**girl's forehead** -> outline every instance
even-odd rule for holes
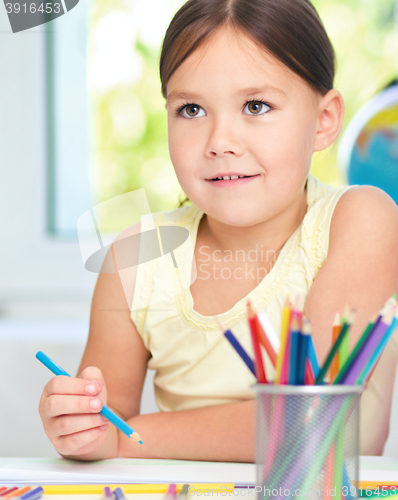
[[[221,86],[228,82],[229,86],[243,87],[265,85],[277,88],[284,92],[297,90],[297,84],[305,84],[297,75],[281,62],[241,31],[236,30],[231,27],[222,27],[217,30],[192,53],[177,69],[171,76],[167,86],[168,97],[178,87],[200,87],[211,84],[217,87],[217,83]]]

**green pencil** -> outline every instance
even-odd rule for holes
[[[347,334],[341,344],[339,350],[339,368],[340,370],[346,361],[349,355],[349,334]],[[346,304],[343,316],[341,325],[343,325],[345,322],[348,316],[349,312],[349,308],[347,304]]]
[[[342,379],[345,375],[360,350],[369,336],[378,318],[378,314],[376,314],[368,325],[357,343],[346,361],[342,367],[339,371],[333,383],[334,384],[339,384]]]
[[[339,335],[336,341],[332,347],[326,360],[320,372],[315,381],[315,385],[319,385],[323,383],[323,380],[337,352],[340,346],[354,321],[356,313],[356,310],[352,310],[349,315],[346,321],[342,327]]]

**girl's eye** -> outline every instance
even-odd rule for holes
[[[199,105],[195,104],[187,104],[178,109],[178,114],[186,118],[193,118],[202,116],[206,116],[204,111]],[[204,113],[200,114],[201,110]]]
[[[247,102],[244,109],[248,109],[249,113],[245,113],[248,114],[255,115],[259,115],[263,114],[268,111],[267,108],[271,109],[271,106],[262,101],[256,100],[254,101]]]

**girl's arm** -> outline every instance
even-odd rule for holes
[[[98,278],[93,297],[90,320],[90,329],[88,339],[77,377],[53,377],[46,386],[41,397],[39,408],[45,431],[55,447],[62,456],[79,460],[93,460],[116,457],[118,453],[118,430],[98,413],[105,403],[125,420],[139,414],[142,389],[146,374],[149,355],[130,317],[129,304],[131,300],[127,298],[118,273],[109,274],[101,273]],[[130,295],[134,287],[135,277],[135,268],[129,269]],[[137,224],[118,237],[121,238],[140,231]],[[95,409],[89,406],[94,400],[99,404]],[[143,446],[133,441],[133,447]],[[88,392],[91,385],[93,390]]]
[[[354,346],[370,320],[382,307],[388,298],[398,290],[398,208],[391,198],[378,188],[366,186],[352,188],[343,194],[336,206],[331,222],[329,250],[327,257],[316,278],[307,297],[304,313],[311,321],[316,348],[322,364],[331,346],[331,326],[336,312],[342,313],[346,303],[357,310],[355,322],[350,331],[350,350]],[[362,406],[366,401],[366,414],[362,411],[361,420],[362,436],[360,441],[367,444],[360,451],[364,454],[381,454],[388,432],[388,425],[397,358],[395,340],[391,340],[393,349],[387,349],[380,361],[363,396]],[[363,427],[366,421],[369,428]]]
[[[98,278],[93,297],[91,311],[89,336],[79,369],[79,373],[91,366],[97,367],[101,372],[103,380],[98,383],[106,383],[107,400],[106,404],[122,418],[126,421],[140,412],[140,402],[150,354],[146,348],[130,317],[130,308],[136,275],[136,267],[120,273],[128,274],[129,290],[123,288],[119,273],[100,273]],[[74,457],[78,459],[88,460],[118,457],[118,440],[121,433],[110,423],[102,446],[94,452]],[[136,224],[124,232],[117,238],[120,239],[139,232],[140,225]],[[133,443],[133,447],[141,447],[141,445],[129,439]]]
[[[145,415],[139,415],[129,420],[129,424],[138,429],[145,445],[140,447],[134,446],[128,438],[119,432],[119,457],[148,458],[160,458],[194,460],[236,462],[255,462],[255,400],[248,401],[181,411],[163,412]]]

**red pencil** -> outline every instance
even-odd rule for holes
[[[256,314],[255,315],[255,320],[259,338],[259,341],[264,347],[270,360],[274,367],[276,367],[277,357],[277,355],[274,350],[265,331],[264,331],[260,322]]]
[[[251,307],[250,300],[247,300],[247,307],[248,319],[252,341],[254,354],[255,358],[255,369],[257,378],[259,383],[267,383],[262,357],[257,326],[256,318],[253,311]]]

